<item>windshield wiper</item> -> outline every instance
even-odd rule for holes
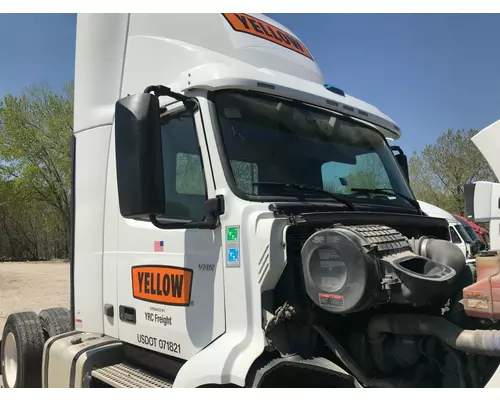
[[[342,196],[336,194],[315,186],[306,184],[300,184],[277,182],[252,182],[252,185],[259,186],[276,186],[288,189],[292,188],[293,189],[297,189],[303,191],[314,192],[322,194],[332,198],[345,205],[352,210],[356,210],[353,204]]]
[[[368,189],[370,188],[351,188],[352,193],[353,192],[366,193],[382,194],[391,195],[391,194],[402,198],[415,207],[420,213],[422,212],[418,202],[414,199],[410,197],[400,193],[390,188]]]

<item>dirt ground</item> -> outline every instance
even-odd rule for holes
[[[60,307],[70,307],[70,290],[69,263],[65,262],[30,262],[28,263],[0,263],[0,336],[3,331],[4,324],[9,314],[21,311],[31,311],[40,312],[43,308]],[[0,388],[2,386],[0,376]]]
[[[3,330],[3,327],[9,314],[21,311],[30,311],[40,312],[43,308],[60,307],[70,307],[70,296],[69,263],[63,262],[30,262],[28,263],[0,263],[0,334]]]

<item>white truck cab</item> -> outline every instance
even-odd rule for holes
[[[445,210],[424,201],[418,200],[418,201],[423,212],[427,215],[432,217],[445,219],[448,223],[450,235],[450,241],[460,249],[468,261],[468,262],[472,262],[471,245],[474,243],[460,222],[450,213]]]
[[[489,250],[496,254],[500,251],[500,186],[499,182],[478,181],[476,182],[464,185],[464,189],[466,204],[466,215],[468,219],[477,222],[489,222]],[[500,177],[500,160],[498,156],[498,151],[500,148],[500,119],[477,133],[471,140],[482,154],[488,163],[493,172],[496,176],[498,181]],[[500,386],[500,368],[498,368],[485,387],[490,388],[496,388]],[[497,271],[491,269],[484,275],[489,276],[494,275]]]
[[[495,250],[500,249],[500,184],[497,182],[478,181],[473,183],[465,185],[466,211],[467,218],[476,222],[488,222],[490,234],[490,249]],[[497,151],[500,147],[500,119],[479,132],[471,139],[476,146],[485,158],[498,180],[500,176],[500,159]]]
[[[73,154],[73,238],[71,272],[72,289],[71,316],[49,311],[11,314],[6,323],[2,344],[2,376],[7,387],[405,387],[463,387],[483,385],[499,365],[500,331],[484,329],[483,321],[465,316],[460,301],[463,287],[472,283],[462,251],[449,242],[449,222],[423,214],[408,184],[406,158],[399,148],[389,146],[387,139],[400,137],[400,128],[380,110],[328,84],[309,49],[290,30],[262,14],[79,14],[77,28]],[[472,362],[480,368],[479,375],[463,368]],[[441,313],[447,303],[452,311]]]

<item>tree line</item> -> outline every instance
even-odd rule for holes
[[[426,145],[420,153],[414,153],[409,161],[410,185],[417,199],[433,204],[453,214],[465,215],[464,184],[481,180],[497,182],[496,177],[486,160],[470,139],[479,131],[475,129],[465,130],[461,129],[455,130],[449,129],[437,138],[436,143]]]
[[[61,93],[53,91],[49,86],[39,85],[28,88],[18,95],[7,94],[0,103],[0,260],[36,260],[67,259],[70,251],[70,211],[71,167],[70,138],[73,131],[73,83],[65,86]],[[428,144],[421,152],[413,154],[409,160],[410,182],[417,199],[428,202],[454,213],[463,215],[465,211],[463,184],[480,180],[497,181],[485,159],[470,140],[477,130],[450,130],[439,135],[435,144]],[[353,184],[362,185],[365,180],[373,180],[373,177],[356,174],[348,179]],[[362,168],[365,175],[376,168]],[[246,175],[253,176],[253,172],[246,171]]]
[[[0,104],[0,260],[34,260],[67,259],[69,253],[71,168],[70,139],[73,129],[73,84],[68,84],[61,93],[54,92],[48,86],[39,85],[28,88],[19,95],[6,94]]]

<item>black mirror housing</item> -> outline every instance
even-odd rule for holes
[[[165,211],[165,197],[161,131],[159,101],[157,97],[148,93],[141,93],[128,96],[119,100],[115,105],[115,143],[117,178],[120,212],[124,218],[136,218],[149,217],[153,215],[162,215]]]
[[[408,183],[410,181],[409,174],[408,160],[402,149],[398,146],[391,146],[391,150],[396,152],[397,150],[398,154],[394,154],[394,156],[400,167]]]
[[[407,181],[409,182],[409,173],[407,157],[405,154],[397,154],[395,157],[398,162]]]

